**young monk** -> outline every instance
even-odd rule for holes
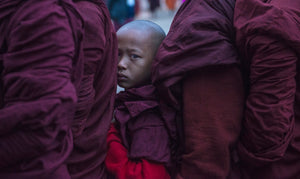
[[[174,158],[177,162],[176,178],[191,179],[205,178],[206,179],[223,179],[228,178],[235,160],[235,144],[238,140],[241,127],[241,123],[244,105],[243,91],[244,91],[237,52],[235,48],[235,35],[233,25],[233,16],[235,0],[186,0],[179,9],[173,21],[169,32],[158,50],[157,55],[153,64],[153,71],[152,75],[154,84],[157,88],[160,95],[163,114],[172,137],[172,144],[179,143],[179,147]]]
[[[113,106],[116,92],[117,80],[117,63],[118,59],[117,54],[117,40],[113,25],[112,25],[108,10],[102,0],[80,0],[74,2],[84,20],[84,25],[83,47],[84,73],[78,91],[78,102],[76,108],[75,116],[72,122],[72,128],[74,144],[73,150],[67,161],[69,173],[73,179],[107,179],[104,161],[106,153],[106,141],[107,133],[113,114]]]
[[[168,173],[166,167],[170,162],[169,136],[159,111],[158,97],[155,89],[151,84],[151,67],[152,61],[161,42],[165,36],[164,31],[155,23],[148,21],[138,20],[126,24],[120,28],[117,32],[119,54],[118,75],[118,85],[126,89],[117,95],[115,107],[115,118],[116,122],[111,127],[109,131],[107,140],[108,144],[108,150],[106,160],[106,165],[109,171],[118,179],[166,179],[170,178]]]
[[[238,146],[238,151],[240,159],[241,178],[252,179],[296,179],[300,178],[300,86],[300,71],[299,66],[300,58],[300,2],[291,0],[274,0],[270,1],[252,0],[237,0],[236,5],[234,24],[237,32],[237,39],[236,43],[242,56],[243,68],[247,90],[247,99],[242,131]]]
[[[0,7],[0,118],[0,178],[11,179],[35,179],[40,178],[47,179],[70,178],[65,161],[72,151],[73,145],[72,134],[70,124],[73,118],[76,101],[76,89],[80,81],[83,67],[79,57],[82,32],[82,19],[70,0],[30,0],[26,1],[20,0],[1,0]]]

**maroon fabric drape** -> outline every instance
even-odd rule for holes
[[[80,16],[73,6],[72,2],[65,0],[49,0],[45,1],[32,0],[28,1],[0,1],[0,71],[1,75],[0,92],[0,178],[70,178],[64,162],[73,148],[70,124],[73,117],[76,100],[76,83],[80,81],[82,68],[80,58],[80,51],[82,23]]]
[[[177,178],[196,178],[233,179],[230,175],[236,163],[235,149],[240,133],[243,114],[244,95],[242,78],[240,70],[237,66],[212,66],[190,73],[183,81],[183,113],[184,139],[184,150],[182,156],[182,162],[178,171]]]
[[[188,178],[192,176],[204,177],[209,178],[215,176],[222,178],[226,177],[229,173],[230,167],[229,161],[233,159],[230,153],[233,149],[239,133],[239,126],[242,118],[243,104],[243,92],[242,83],[240,78],[238,54],[235,45],[235,32],[233,24],[233,17],[235,0],[187,0],[179,9],[171,25],[169,33],[158,50],[156,58],[153,65],[152,76],[153,84],[157,87],[161,100],[162,112],[169,131],[175,144],[180,144],[174,148],[179,148],[175,157],[178,164],[176,172],[181,173],[183,178]],[[240,91],[233,100],[226,102],[220,99],[217,103],[230,106],[236,106],[227,114],[232,114],[231,125],[236,126],[230,140],[224,140],[224,143],[217,147],[224,147],[223,153],[223,158],[226,164],[214,175],[208,175],[213,173],[206,170],[208,166],[197,165],[197,162],[189,162],[187,158],[193,158],[193,161],[198,161],[203,162],[206,154],[193,151],[203,142],[202,148],[209,149],[209,143],[204,142],[214,136],[204,135],[199,135],[194,139],[199,142],[194,144],[193,139],[186,140],[186,136],[191,136],[196,133],[199,128],[212,125],[209,122],[217,121],[218,125],[215,129],[223,132],[229,130],[219,121],[230,121],[223,114],[226,111],[218,110],[214,116],[204,116],[197,118],[198,113],[205,112],[200,108],[189,115],[193,116],[189,122],[195,120],[195,124],[203,123],[205,126],[194,126],[194,128],[186,129],[185,119],[186,107],[194,103],[183,102],[182,96],[184,91],[188,91],[189,85],[183,86],[191,77],[197,81],[196,72],[200,72],[204,69],[209,67],[232,68],[236,77],[232,83],[234,88],[227,88]],[[217,81],[225,80],[225,77],[232,73],[231,71],[220,71],[216,70],[210,72],[223,73],[214,83],[210,89],[213,91],[207,98],[220,95],[222,93],[215,89],[218,85]],[[198,171],[198,174],[194,175],[183,168],[189,164]],[[206,162],[214,169],[218,168],[218,161],[211,160]],[[217,154],[220,156],[219,150],[206,150],[210,156]],[[209,103],[212,106],[207,106],[209,112],[213,112],[216,105]],[[202,99],[201,93],[193,99],[196,104],[201,102],[195,100]],[[199,86],[195,85],[196,90],[201,90]],[[221,132],[218,136],[223,137]],[[206,73],[212,76],[213,73]],[[182,161],[179,156],[183,156]],[[188,157],[182,154],[190,155]],[[209,79],[214,77],[208,76]],[[186,165],[184,167],[181,163]],[[224,87],[220,85],[220,88]]]
[[[119,127],[121,137],[124,144],[128,151],[128,157],[131,159],[139,159],[143,158],[152,161],[166,164],[170,162],[170,157],[169,136],[160,112],[158,100],[159,100],[155,89],[152,85],[148,85],[142,87],[129,89],[121,92],[117,95],[115,107],[115,119]]]
[[[239,63],[234,45],[235,36],[233,26],[233,18],[234,0],[223,1],[223,0],[212,1],[204,0],[194,0],[185,2],[178,11],[171,25],[170,30],[167,36],[160,47],[153,65],[152,76],[154,84],[158,89],[161,96],[168,104],[178,109],[180,105],[178,92],[178,85],[187,72],[200,69],[207,66],[218,65],[235,64]],[[176,136],[174,128],[175,123],[171,121],[167,121],[172,137]],[[175,118],[168,112],[169,117],[165,118]]]
[[[300,1],[282,0],[263,1],[259,0],[237,0],[235,11],[235,16],[234,23],[237,33],[237,46],[240,52],[243,56],[242,60],[246,76],[247,92],[247,96],[245,116],[242,133],[238,149],[241,160],[241,169],[243,177],[254,179],[267,178],[280,179],[284,178],[289,179],[300,177],[300,147],[299,84],[299,71],[300,33]]]
[[[68,168],[72,178],[98,178],[105,179],[107,176],[104,165],[104,161],[106,153],[106,138],[109,125],[112,119],[114,101],[116,92],[117,44],[115,32],[111,22],[108,10],[102,0],[93,0],[89,1],[76,1],[75,3],[84,20],[85,25],[84,30],[83,47],[84,55],[83,59],[84,63],[84,74],[79,87],[78,93],[78,104],[77,102],[75,117],[72,124],[72,128],[74,139],[74,148],[71,155],[68,159]]]
[[[176,125],[182,125],[174,120],[176,114],[180,116],[180,97],[180,85],[181,81],[188,72],[200,69],[207,66],[234,64],[239,64],[234,44],[234,38],[235,38],[233,26],[233,12],[235,0],[221,1],[195,0],[185,2],[178,11],[171,25],[170,30],[167,36],[160,47],[153,65],[152,75],[153,83],[157,87],[161,97],[166,104],[163,107],[163,114],[172,138],[177,138],[176,129]]]
[[[107,168],[116,178],[121,179],[153,179],[151,178],[160,179],[170,179],[170,175],[168,173],[164,164],[163,163],[159,163],[142,158],[140,158],[137,160],[131,160],[128,156],[128,150],[124,147],[119,131],[115,128],[115,124],[113,123],[110,128],[108,134],[107,140],[108,146],[107,157],[106,155],[105,163]],[[150,144],[148,140],[147,143]]]
[[[235,1],[233,0],[226,1],[220,0],[216,1],[200,0],[188,1],[181,6],[176,15],[171,25],[169,33],[163,42],[158,51],[156,60],[154,62],[152,75],[154,83],[160,86],[168,89],[182,79],[186,72],[199,69],[199,68],[213,65],[238,64],[237,54],[234,45],[235,36],[233,26],[233,10]],[[166,94],[175,105],[177,100],[172,99],[171,94],[167,93]]]

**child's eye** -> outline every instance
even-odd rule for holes
[[[135,54],[131,54],[131,58],[134,59],[141,58],[141,57]]]
[[[120,60],[121,59],[123,54],[122,53],[121,51],[118,51],[118,59]]]

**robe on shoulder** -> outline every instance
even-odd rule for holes
[[[128,157],[132,159],[137,159],[144,158],[148,160],[153,161],[160,163],[169,164],[170,159],[169,136],[160,112],[159,106],[158,99],[155,88],[151,85],[147,85],[142,87],[130,89],[121,92],[117,95],[115,107],[115,119],[119,128],[122,141],[129,152]]]
[[[67,162],[69,171],[72,178],[78,178],[82,179],[87,178],[98,178],[105,179],[107,176],[104,163],[106,152],[106,139],[108,130],[112,119],[114,102],[115,98],[117,81],[116,82],[117,68],[117,44],[116,35],[107,8],[102,0],[92,0],[88,1],[76,1],[75,3],[84,20],[84,26],[83,49],[84,55],[83,59],[84,63],[84,74],[79,87],[78,93],[78,104],[77,102],[75,117],[72,123],[72,130],[74,138],[74,148]]]
[[[70,178],[65,162],[73,147],[71,131],[71,124],[74,114],[77,97],[76,88],[80,81],[83,67],[80,58],[80,48],[83,26],[81,17],[74,7],[72,2],[67,0],[60,1],[54,0],[41,1],[37,0],[25,1],[18,0],[14,1],[4,0],[0,4],[0,106],[0,178],[12,179],[19,178],[25,179],[40,178],[50,179],[63,178]]]
[[[242,57],[243,68],[247,90],[246,94],[247,96],[245,116],[242,133],[238,147],[238,151],[241,162],[240,164],[242,177],[253,179],[269,178],[276,179],[293,179],[300,176],[300,108],[299,104],[300,100],[300,72],[299,68],[300,44],[300,2],[289,0],[274,0],[270,1],[252,0],[237,0],[236,6],[234,23],[237,34],[236,43]]]
[[[113,124],[108,136],[108,152],[105,163],[108,169],[112,174],[118,178],[129,179],[148,179],[152,178],[165,179],[169,179],[170,177],[167,170],[170,166],[171,162],[170,144],[169,135],[161,115],[156,90],[152,85],[148,85],[130,89],[121,92],[117,95],[115,107],[115,117],[116,123]],[[114,126],[119,130],[116,130]]]
[[[229,174],[233,158],[231,154],[239,135],[243,109],[243,88],[241,74],[239,70],[239,60],[235,44],[235,32],[233,26],[233,17],[235,2],[234,0],[187,0],[182,4],[175,17],[171,25],[169,32],[159,48],[153,65],[152,76],[153,84],[157,87],[162,103],[162,112],[172,138],[172,143],[179,148],[175,157],[174,157],[178,164],[176,172],[176,178],[226,178]]]

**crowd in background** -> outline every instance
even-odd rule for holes
[[[175,0],[106,0],[106,3],[110,13],[112,19],[116,28],[117,29],[118,29],[123,25],[126,23],[131,21],[137,17],[143,12],[145,11],[150,12],[151,17],[157,17],[157,12],[159,9],[163,9],[170,12],[171,13],[175,13],[175,12],[178,7],[183,1]]]

